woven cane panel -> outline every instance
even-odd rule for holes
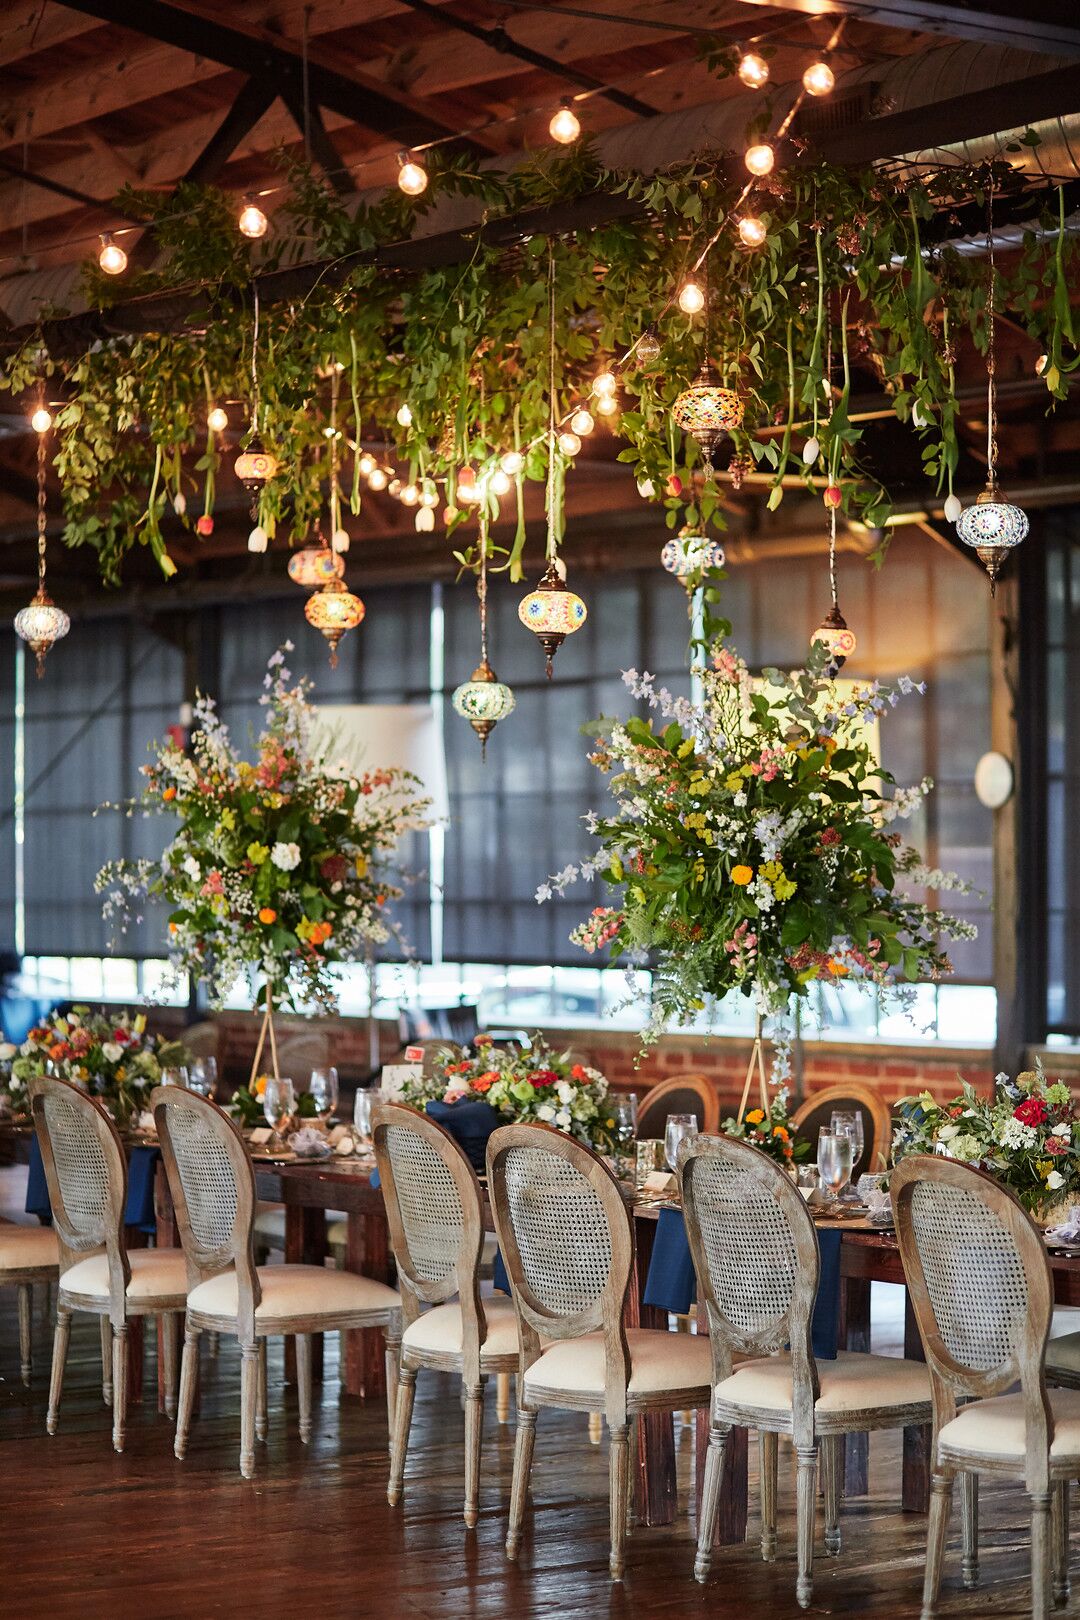
[[[1019,1340],[1028,1309],[1028,1290],[1024,1266],[1009,1231],[979,1197],[965,1190],[936,1183],[922,1183],[914,1188],[911,1205],[913,1231],[941,1341],[956,1362],[980,1372],[992,1371],[1009,1360]]]
[[[168,1129],[185,1198],[192,1235],[202,1249],[212,1251],[227,1245],[232,1237],[237,1209],[237,1192],[234,1171],[227,1151],[211,1121],[193,1109],[171,1104],[168,1113]]]
[[[464,1221],[462,1206],[451,1172],[432,1146],[415,1132],[403,1126],[390,1126],[386,1132],[386,1147],[391,1162],[401,1221],[411,1262],[417,1276],[425,1282],[441,1282],[453,1272],[461,1241]]]
[[[73,1236],[69,1246],[76,1249],[95,1247],[105,1240],[105,1214],[108,1197],[108,1165],[105,1153],[93,1124],[80,1110],[65,1098],[48,1093],[44,1099],[45,1116],[66,1219]]]
[[[541,1148],[511,1148],[505,1156],[505,1181],[509,1215],[519,1251],[526,1285],[535,1299],[548,1311],[568,1317],[587,1310],[600,1298],[610,1272],[612,1256],[611,1235],[602,1201],[583,1176],[563,1159]]]
[[[745,1167],[721,1158],[694,1159],[691,1170],[693,1206],[700,1227],[711,1287],[720,1311],[740,1346],[767,1349],[778,1348],[786,1338],[785,1326],[798,1272],[797,1246],[786,1216],[767,1186]]]

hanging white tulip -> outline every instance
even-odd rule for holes
[[[820,444],[817,436],[811,436],[804,444],[802,452],[802,458],[805,465],[812,466],[817,463],[820,453]]]
[[[960,498],[955,494],[949,494],[944,503],[944,517],[949,522],[955,524],[963,511],[963,504]]]
[[[416,511],[414,520],[416,532],[432,532],[435,527],[435,516],[433,508],[422,506]]]

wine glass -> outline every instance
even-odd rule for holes
[[[333,1114],[337,1104],[339,1091],[337,1067],[312,1068],[309,1085],[309,1092],[315,1106],[316,1114],[321,1118],[326,1118]]]
[[[282,1133],[289,1123],[293,1115],[295,1106],[295,1095],[291,1078],[277,1077],[267,1077],[263,1098],[264,1115],[273,1132],[275,1139],[280,1143]]]
[[[371,1138],[371,1128],[373,1095],[371,1090],[359,1086],[355,1094],[353,1119],[354,1127],[359,1137],[366,1140]]]
[[[809,1203],[818,1187],[820,1177],[817,1165],[813,1164],[805,1164],[797,1167],[797,1183],[799,1191],[805,1201]]]
[[[670,1171],[676,1173],[678,1152],[682,1142],[697,1135],[699,1131],[698,1121],[693,1114],[669,1114],[667,1117],[665,1135],[665,1154]]]
[[[189,1072],[187,1067],[183,1065],[174,1065],[163,1068],[161,1077],[163,1084],[187,1089],[189,1085]]]
[[[863,1115],[860,1110],[851,1110],[839,1109],[832,1112],[830,1126],[832,1133],[851,1136],[853,1146],[853,1162],[852,1173],[862,1160],[865,1144],[865,1131]],[[849,1187],[843,1195],[847,1201],[857,1201],[857,1196],[853,1187]]]
[[[188,1067],[188,1088],[199,1095],[213,1098],[217,1077],[217,1062],[213,1056],[194,1060]]]
[[[854,1148],[854,1138],[851,1134],[835,1132],[823,1126],[819,1132],[817,1163],[822,1189],[830,1205],[838,1202],[840,1194],[850,1178],[853,1164]]]
[[[629,1179],[633,1170],[632,1152],[636,1131],[637,1108],[638,1102],[636,1094],[624,1093],[611,1098],[611,1111],[614,1123],[614,1153],[616,1173],[621,1179]]]

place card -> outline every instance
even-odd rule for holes
[[[677,1177],[673,1174],[661,1171],[652,1171],[647,1174],[642,1185],[642,1191],[647,1195],[667,1195],[677,1190],[678,1184]]]
[[[270,1141],[273,1133],[269,1127],[258,1127],[251,1131],[249,1139],[251,1145],[259,1147],[264,1146]]]
[[[384,1100],[394,1102],[398,1100],[406,1083],[419,1081],[422,1075],[422,1063],[406,1063],[383,1066],[381,1073],[381,1093]]]

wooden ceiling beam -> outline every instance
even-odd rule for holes
[[[96,20],[85,17],[61,4],[48,4],[43,0],[6,0],[0,11],[0,68],[42,51],[55,49],[72,39],[89,32],[98,26]]]
[[[1075,8],[1056,0],[743,0],[748,8],[764,5],[812,17],[843,16],[882,27],[898,28],[980,43],[1007,45],[1022,51],[1074,59],[1080,56],[1080,21]]]
[[[283,94],[285,104],[313,160],[322,169],[324,176],[334,190],[341,196],[352,196],[356,189],[349,171],[323,121],[320,108],[316,105],[304,106],[302,99],[298,100],[291,89]]]
[[[133,216],[114,206],[111,200],[95,198],[52,178],[27,169],[0,156],[0,171],[11,176],[22,185],[29,185],[89,208],[98,209],[119,219],[136,222]]]

